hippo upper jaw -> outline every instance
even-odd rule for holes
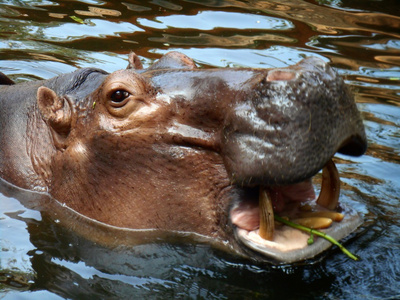
[[[353,155],[362,155],[366,150],[366,138],[363,125],[353,98],[341,78],[325,63],[319,59],[311,57],[304,60],[292,67],[273,70],[269,72],[267,77],[254,87],[255,91],[251,96],[234,107],[226,118],[222,141],[222,150],[225,164],[229,174],[234,182],[241,185],[287,185],[305,180],[313,176],[324,167],[328,160],[337,152]]]

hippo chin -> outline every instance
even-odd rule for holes
[[[362,155],[367,148],[364,128],[358,110],[344,83],[330,67],[318,58],[307,58],[292,67],[275,69],[198,69],[190,58],[176,52],[170,52],[149,68],[144,70],[136,54],[130,54],[128,68],[109,74],[99,69],[85,68],[47,80],[15,84],[2,73],[0,91],[0,176],[5,180],[22,188],[47,193],[76,212],[103,223],[123,228],[195,233],[217,241],[258,260],[288,263],[308,259],[327,249],[331,244],[318,238],[312,246],[307,245],[308,235],[274,221],[274,213],[323,230],[338,239],[348,236],[362,222],[357,213],[337,202],[340,182],[332,158],[336,152],[352,155]],[[310,179],[323,168],[322,190],[317,201]]]

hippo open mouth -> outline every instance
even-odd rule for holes
[[[304,232],[276,221],[274,217],[275,214],[295,224],[301,225],[307,228],[319,230],[338,240],[347,236],[362,224],[362,220],[356,211],[342,204],[339,204],[340,182],[338,171],[333,161],[329,160],[322,172],[322,178],[320,195],[316,198],[311,178],[300,183],[278,187],[271,187],[261,186],[248,189],[243,198],[235,202],[230,212],[231,221],[234,226],[237,239],[247,247],[280,263],[290,263],[312,258],[333,245],[322,238],[312,236],[310,241],[310,233]]]

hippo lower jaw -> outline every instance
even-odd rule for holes
[[[297,262],[312,258],[329,248],[332,244],[322,238],[314,237],[314,241],[310,246],[308,242],[310,235],[302,231],[274,221],[274,213],[291,221],[324,232],[337,240],[343,239],[361,225],[362,219],[356,211],[342,204],[338,204],[340,185],[339,175],[334,164],[331,159],[323,169],[320,197],[316,199],[311,179],[295,184],[282,187],[269,187],[261,186],[254,188],[253,192],[233,206],[230,213],[231,221],[235,226],[235,234],[237,239],[247,247],[279,264]]]

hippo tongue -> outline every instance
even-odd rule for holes
[[[315,194],[311,178],[305,181],[295,184],[289,186],[268,188],[269,193],[268,193],[271,198],[272,203],[274,211],[278,213],[284,211],[287,204],[294,203],[303,202],[313,200],[315,199]],[[262,186],[260,189],[264,189]]]

